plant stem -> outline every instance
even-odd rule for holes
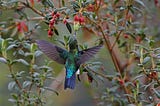
[[[22,89],[22,87],[20,83],[15,76],[12,69],[12,65],[10,64],[8,64],[9,70],[14,80],[20,89]]]
[[[117,41],[119,40],[120,36],[123,31],[122,29],[118,34],[116,38],[116,39],[111,47],[111,52],[113,50],[114,46],[115,46]],[[127,16],[129,12],[129,10],[128,8],[125,12],[125,19],[122,24],[122,27],[124,27],[127,20]]]
[[[110,54],[116,69],[119,73],[120,74],[120,78],[123,79],[122,74],[122,70],[121,70],[119,62],[116,56],[114,51],[109,49],[111,48],[111,46],[108,35],[105,36],[105,35],[101,26],[99,25],[100,30],[104,39]],[[123,88],[126,94],[129,94],[128,90],[125,85],[124,83]],[[128,102],[131,103],[131,101],[130,97],[127,96]],[[107,37],[106,38],[106,36],[107,36]]]
[[[88,18],[91,22],[97,26],[102,34],[102,36],[104,40],[110,55],[111,55],[112,60],[116,69],[120,75],[119,74],[120,79],[123,79],[122,75],[122,71],[123,71],[121,68],[120,64],[114,51],[112,50],[111,49],[111,45],[108,35],[105,35],[105,34],[102,27],[100,27],[102,26],[98,24],[94,21],[89,18]],[[123,88],[126,94],[129,94],[129,92],[125,85],[126,84],[124,84]],[[131,103],[132,103],[131,100],[131,98],[127,96],[128,102]]]
[[[45,14],[44,14],[35,8],[31,6],[27,3],[20,1],[19,2],[21,3],[26,7],[30,8],[32,11],[40,15],[41,16],[45,17]]]

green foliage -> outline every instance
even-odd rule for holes
[[[39,104],[43,105],[46,101],[43,100],[45,96],[42,94],[47,90],[49,90],[55,92],[57,95],[58,93],[57,92],[48,87],[45,83],[47,80],[51,80],[53,79],[52,70],[48,65],[50,65],[47,63],[40,66],[35,62],[38,57],[42,55],[42,52],[38,50],[37,46],[35,43],[31,43],[31,41],[27,40],[23,39],[25,40],[20,41],[16,39],[5,39],[1,38],[1,59],[0,57],[1,62],[7,65],[9,69],[10,73],[8,76],[9,79],[10,77],[10,81],[8,85],[8,90],[12,92],[11,95],[13,97],[8,100],[11,102],[12,102],[17,105],[28,105]],[[19,64],[28,68],[24,71],[21,71],[19,68],[19,71],[15,70],[14,65]],[[33,90],[35,89],[39,89],[37,91]],[[8,55],[6,54],[10,54],[10,55]],[[8,52],[11,52],[11,54],[10,53]]]
[[[102,50],[105,55],[106,56],[98,55],[102,62],[97,62],[94,60],[81,65],[80,70],[80,76],[87,72],[88,82],[96,82],[96,86],[100,86],[104,89],[100,91],[95,90],[93,97],[98,91],[98,100],[97,105],[103,106],[110,105],[118,106],[133,105],[139,106],[148,105],[158,105],[160,97],[160,64],[159,31],[156,32],[157,20],[160,3],[156,0],[153,1],[149,0],[58,0],[60,1],[48,0],[0,0],[0,19],[0,63],[8,67],[8,80],[9,78],[8,89],[10,92],[10,99],[7,99],[17,106],[44,106],[46,102],[46,91],[50,91],[58,95],[57,91],[49,87],[48,81],[53,81],[53,72],[54,72],[50,66],[50,61],[46,59],[41,62],[38,60],[43,54],[38,48],[35,39],[48,39],[62,45],[66,49],[68,49],[69,38],[73,35],[77,37],[79,49],[82,50],[89,48],[88,42],[93,42],[94,38],[99,39],[94,42],[96,44],[100,44],[104,43],[105,47],[102,49],[107,49],[107,52]],[[81,44],[81,38],[88,43]],[[111,58],[111,62],[107,60],[110,56]],[[107,63],[114,64],[108,66]],[[99,84],[100,81],[104,84]],[[48,36],[46,35],[48,30]],[[39,37],[38,35],[44,35]],[[151,20],[152,18],[156,20]]]

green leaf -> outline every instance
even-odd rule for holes
[[[28,52],[24,54],[26,57],[29,56],[33,56],[33,53],[30,53]]]
[[[20,49],[19,51],[18,49],[18,54],[25,56],[23,55],[25,55],[24,51]]]
[[[43,54],[43,52],[42,52],[38,50],[39,51],[36,51],[34,55],[36,56],[34,57],[37,57]]]
[[[2,39],[2,45],[1,43],[2,49],[5,49],[7,44],[7,40]]]
[[[5,63],[6,65],[7,61],[5,58],[1,57],[0,56],[0,61],[1,63]]]
[[[28,43],[26,41],[23,45],[23,47],[30,50],[31,49],[31,45]]]
[[[31,53],[34,53],[37,48],[37,44],[36,43],[32,43],[30,49]]]
[[[52,0],[42,0],[42,3],[44,6],[54,8],[54,4]]]
[[[29,64],[26,60],[22,59],[16,59],[18,60],[14,60],[13,63],[18,62],[23,64],[27,66],[29,66]]]
[[[67,21],[66,26],[67,28],[70,33],[72,33],[72,29],[69,23]]]
[[[146,64],[150,59],[150,57],[146,57],[143,59],[143,63],[141,64]]]
[[[62,1],[62,5],[64,8],[65,4],[65,1],[63,0]]]
[[[59,35],[58,31],[55,27],[54,29],[54,33],[57,35]]]
[[[17,82],[13,81],[9,83],[8,86],[8,90],[11,91],[13,90],[16,84],[16,83]]]
[[[12,44],[8,46],[6,50],[8,51],[9,50],[13,49],[13,48],[18,46],[16,44]]]
[[[65,46],[65,44],[62,40],[56,39],[54,40],[56,41],[64,46]]]
[[[24,81],[22,87],[25,88],[31,85],[32,82],[30,81]]]
[[[15,103],[18,102],[14,99],[8,99],[9,102]]]
[[[19,71],[21,72],[17,72],[16,75],[17,77],[21,77],[23,76],[21,75],[25,73],[25,71]]]
[[[11,95],[16,101],[18,98],[17,94],[13,93]]]
[[[145,7],[145,5],[142,0],[135,0],[135,1],[144,7]]]
[[[20,0],[10,0],[6,3],[9,5],[10,4],[16,3]]]
[[[38,68],[41,69],[42,69],[50,71],[53,70],[51,67],[46,66],[42,66]]]
[[[64,40],[66,44],[69,40],[69,36],[64,36]]]
[[[56,93],[56,95],[59,95],[59,93],[51,88],[49,87],[45,87],[43,88],[49,91],[53,91],[52,92]]]

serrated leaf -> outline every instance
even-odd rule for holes
[[[0,61],[1,63],[5,63],[6,65],[7,61],[5,58],[1,57],[0,56]]]
[[[13,81],[9,83],[8,86],[8,90],[11,91],[12,91],[16,84],[16,83],[17,82]]]
[[[72,33],[72,29],[69,23],[67,21],[66,26],[67,28],[70,33]]]

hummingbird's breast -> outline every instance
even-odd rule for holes
[[[78,67],[76,65],[75,57],[71,52],[68,56],[68,57],[65,64],[66,72],[66,77],[69,78],[74,74],[75,74],[78,69]]]

